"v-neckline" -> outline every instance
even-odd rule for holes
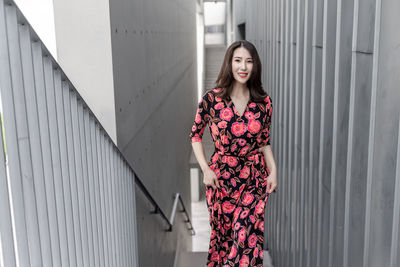
[[[237,110],[235,105],[231,97],[229,95],[228,98],[230,102],[235,114],[240,118],[242,118],[246,112],[247,110],[248,112],[248,107],[251,100],[251,96],[249,99],[242,114],[243,115],[240,115],[238,110]]]

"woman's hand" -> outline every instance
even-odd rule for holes
[[[214,190],[216,187],[220,188],[220,185],[217,176],[213,170],[212,169],[208,167],[203,173],[204,174],[203,183],[207,186],[212,186]]]
[[[277,180],[277,176],[276,172],[271,172],[269,176],[267,178],[267,191],[268,193],[272,193],[276,188],[277,190],[277,184],[278,186]]]

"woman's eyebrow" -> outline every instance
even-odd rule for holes
[[[241,59],[243,57],[236,56],[233,58],[240,58]],[[248,57],[250,58],[246,58],[248,59],[252,59],[252,57]]]

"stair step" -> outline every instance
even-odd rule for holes
[[[185,251],[181,251],[179,257],[177,267],[202,267],[206,266],[206,264],[208,253],[206,252],[197,252]]]

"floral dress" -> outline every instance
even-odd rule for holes
[[[270,144],[270,129],[272,113],[272,101],[270,96],[266,96],[263,102],[248,102],[245,111],[240,115],[230,97],[228,103],[215,95],[221,88],[207,90],[200,101],[190,135],[191,143],[201,141],[206,124],[208,125],[214,142],[215,150],[208,164],[218,177],[221,188],[215,189],[211,186],[206,185],[206,199],[210,217],[211,233],[207,263],[207,267],[250,266],[263,266],[263,248],[264,216],[265,206],[269,196],[266,182],[269,171],[266,165],[263,154],[259,148]]]

